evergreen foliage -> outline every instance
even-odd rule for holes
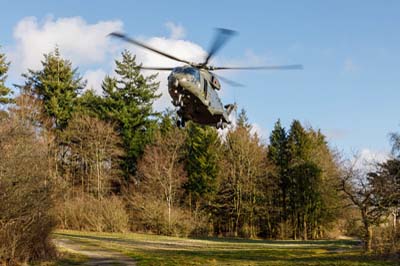
[[[201,198],[206,199],[215,191],[217,178],[219,170],[218,168],[219,164],[218,160],[219,160],[218,152],[220,145],[218,135],[215,129],[210,127],[197,125],[193,123],[188,123],[187,129],[186,152],[186,170],[188,174],[188,180],[185,186],[186,190],[190,193],[193,198],[197,199]]]
[[[13,102],[13,99],[9,97],[12,93],[12,92],[10,88],[6,87],[5,82],[7,78],[7,73],[9,68],[10,62],[8,62],[7,63],[5,54],[0,53],[0,104],[8,104]]]
[[[285,238],[286,232],[286,224],[288,213],[288,200],[289,178],[288,173],[289,157],[288,142],[286,130],[282,126],[279,119],[275,124],[272,132],[269,139],[270,143],[268,147],[268,152],[267,154],[268,158],[274,167],[271,178],[273,179],[274,183],[276,183],[278,188],[274,193],[277,197],[273,197],[273,205],[276,206],[278,214],[277,214],[281,228],[280,229],[281,233],[281,237]],[[278,221],[269,221],[275,223]]]
[[[123,167],[126,174],[131,175],[135,173],[137,160],[142,155],[145,145],[150,143],[156,124],[155,118],[159,115],[153,109],[153,104],[156,99],[160,97],[156,92],[160,83],[155,82],[156,74],[146,77],[141,74],[136,61],[136,57],[126,50],[122,54],[122,61],[115,60],[116,67],[115,71],[116,77],[107,76],[102,83],[103,97],[97,111],[102,118],[117,123],[117,128],[123,139],[123,145],[126,151],[126,155]],[[99,99],[91,95],[86,95],[92,101],[87,103],[97,106],[96,102]]]
[[[312,129],[305,129],[298,120],[294,120],[287,134],[278,119],[270,137],[270,144],[268,148],[268,158],[273,166],[271,173],[272,182],[276,182],[278,189],[274,191],[273,204],[277,209],[277,219],[271,219],[270,222],[274,223],[278,219],[280,227],[280,237],[285,238],[289,237],[306,239],[311,238],[317,238],[325,233],[323,227],[329,227],[329,223],[335,219],[341,201],[336,190],[326,188],[338,186],[338,172],[334,157],[327,144],[323,135],[318,130],[317,132]]]
[[[44,55],[44,61],[42,61],[42,69],[37,71],[33,70],[29,70],[28,73],[22,75],[26,80],[24,85],[18,87],[22,88],[25,93],[31,94],[43,102],[45,116],[51,119],[52,123],[51,127],[61,130],[66,127],[77,105],[77,98],[81,90],[85,87],[85,83],[78,74],[77,69],[73,69],[70,61],[63,59],[60,55],[59,49],[55,48],[54,52]]]
[[[248,120],[247,114],[245,109],[241,109],[241,111],[239,113],[237,120],[237,126],[240,127],[250,129],[251,127],[251,126]]]

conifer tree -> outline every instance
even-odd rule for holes
[[[10,63],[6,61],[6,57],[4,54],[0,53],[0,104],[8,104],[13,102],[13,101],[10,97],[10,95],[12,92],[10,88],[6,87],[5,82]]]
[[[290,160],[292,164],[301,163],[310,158],[310,154],[311,144],[307,136],[307,132],[306,131],[298,120],[294,120],[291,125],[290,130],[288,136],[288,146],[290,153]]]
[[[177,113],[172,110],[167,108],[168,109],[164,111],[161,116],[160,122],[158,127],[159,127],[160,132],[164,135],[168,132],[174,129],[176,122],[178,119],[177,115],[175,114]]]
[[[274,167],[273,175],[274,175],[273,179],[277,181],[278,185],[278,190],[274,198],[275,206],[278,207],[279,213],[278,211],[279,220],[281,226],[280,231],[280,235],[282,238],[286,238],[287,228],[286,224],[288,213],[288,191],[290,184],[289,185],[288,168],[289,164],[288,143],[288,137],[285,128],[282,127],[280,120],[278,120],[275,124],[274,128],[270,136],[270,144],[268,148],[268,158]]]
[[[135,173],[137,160],[143,152],[145,145],[149,143],[156,124],[155,118],[158,114],[153,109],[153,104],[156,99],[160,97],[156,92],[160,83],[155,82],[156,75],[151,75],[146,77],[141,74],[136,61],[136,57],[126,50],[122,52],[122,61],[116,60],[116,77],[107,76],[103,81],[102,88],[104,96],[104,100],[100,107],[100,113],[107,119],[116,122],[119,132],[123,139],[126,156],[123,167],[126,174],[131,175]]]
[[[25,93],[31,94],[43,102],[45,115],[52,120],[52,127],[61,130],[66,127],[76,106],[78,94],[84,88],[85,84],[80,76],[78,75],[77,70],[72,68],[72,64],[69,60],[63,59],[60,55],[59,49],[55,48],[54,52],[44,55],[44,59],[42,62],[42,69],[36,71],[34,70],[29,70],[27,74],[22,75],[26,80],[24,85],[18,87],[22,88]]]
[[[193,123],[189,123],[187,127],[186,156],[186,170],[188,174],[188,179],[185,185],[186,190],[188,191],[192,199],[196,202],[201,198],[206,199],[215,191],[216,181],[218,173],[218,152],[220,145],[218,135],[215,129],[210,127],[197,125]]]
[[[249,123],[246,111],[242,108],[238,116],[237,122],[237,126],[240,127],[247,128],[245,129],[250,129],[251,127],[250,123]]]
[[[314,165],[309,164],[310,154],[310,143],[306,131],[298,120],[294,120],[291,125],[291,126],[288,136],[289,160],[289,195],[290,193],[289,202],[289,208],[290,216],[293,232],[293,236],[295,239],[300,236],[301,233],[304,233],[304,227],[307,231],[306,221],[307,211],[307,203],[311,193],[307,186],[312,184],[313,175],[315,170]],[[302,236],[307,240],[307,234]]]
[[[79,98],[78,97],[77,110],[75,110],[81,114],[83,114],[99,118],[100,120],[104,120],[104,121],[108,120],[106,116],[105,117],[105,112],[102,111],[104,107],[104,100],[101,96],[96,94],[96,92],[92,89],[88,89],[90,90],[85,90]]]
[[[291,126],[288,136],[289,166],[288,164],[289,176],[289,207],[290,219],[292,226],[294,238],[301,237],[306,240],[310,237],[315,238],[321,235],[321,226],[330,222],[333,218],[335,211],[338,207],[339,198],[336,191],[327,187],[337,187],[339,182],[337,168],[332,154],[325,140],[325,137],[318,131],[311,129],[305,130],[299,121],[294,120]]]

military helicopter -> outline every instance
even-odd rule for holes
[[[215,126],[217,128],[223,128],[232,122],[228,119],[232,111],[236,108],[236,104],[223,105],[218,95],[217,91],[221,89],[219,79],[233,86],[240,86],[242,85],[217,75],[212,71],[223,70],[261,70],[259,69],[277,70],[302,69],[302,65],[264,66],[248,67],[217,67],[208,65],[211,58],[217,53],[230,37],[237,33],[233,30],[218,28],[213,42],[203,63],[196,63],[181,59],[154,48],[148,45],[129,37],[122,33],[114,32],[109,35],[123,40],[141,47],[171,59],[185,64],[185,65],[172,68],[170,67],[156,67],[138,66],[142,69],[147,70],[172,71],[168,77],[168,91],[172,99],[172,104],[178,108],[177,113],[179,118],[177,122],[177,127],[184,127],[186,121],[191,120],[199,124]]]

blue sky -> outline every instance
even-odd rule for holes
[[[20,1],[14,0],[1,3],[5,8],[0,19],[0,43],[3,47],[2,52],[9,52],[8,57],[19,62],[25,61],[21,57],[44,51],[29,45],[35,37],[26,40],[17,33],[36,32],[45,32],[47,23],[60,25],[60,19],[80,17],[80,25],[123,30],[132,36],[155,43],[163,41],[155,37],[167,38],[160,45],[166,45],[171,53],[181,56],[189,56],[185,49],[199,54],[208,48],[215,26],[233,29],[239,32],[216,57],[214,62],[222,64],[304,64],[304,71],[272,71],[221,73],[247,86],[242,88],[230,88],[224,83],[223,102],[236,101],[245,108],[252,123],[266,137],[279,117],[287,127],[294,118],[315,128],[319,128],[328,136],[331,146],[348,153],[357,150],[381,154],[390,150],[388,133],[400,130],[400,109],[398,104],[400,97],[400,26],[400,1],[200,1]],[[89,57],[82,56],[72,49],[85,49],[78,45],[81,38],[76,38],[73,43],[56,39],[63,54],[64,44],[67,57],[70,53],[84,77],[91,77],[112,71],[112,57],[119,53],[120,44],[111,41],[92,49],[99,52]],[[8,83],[18,80],[17,72],[32,63],[34,59],[15,68],[11,74]],[[26,21],[28,17],[36,17],[35,22],[30,21],[30,26],[21,27],[21,21]],[[141,57],[145,62],[156,63],[158,59],[149,59],[143,53]],[[53,41],[50,30],[41,39]],[[168,22],[174,29],[174,37],[168,28]],[[95,36],[94,41],[100,40],[104,36]],[[111,23],[104,26],[101,21]],[[113,50],[104,52],[100,49]],[[139,53],[143,52],[130,47]]]

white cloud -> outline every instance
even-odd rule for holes
[[[103,80],[107,73],[102,69],[98,69],[94,70],[90,70],[86,71],[83,77],[83,79],[88,81],[87,82],[85,89],[92,89],[97,93],[95,94],[101,95],[101,85]]]
[[[182,39],[185,37],[186,33],[186,31],[182,25],[179,25],[169,21],[170,22],[166,22],[165,25],[170,31],[170,38],[173,39]]]
[[[257,135],[261,142],[265,142],[266,143],[268,139],[269,133],[267,129],[263,127],[256,123],[253,123],[251,126],[251,134],[257,134]]]
[[[378,162],[379,163],[383,162],[386,160],[390,158],[390,154],[388,152],[382,151],[376,151],[369,149],[365,148],[360,151],[355,157],[352,161],[352,164],[354,164],[356,169],[362,170],[367,172],[372,171],[374,170]]]
[[[111,31],[121,31],[123,26],[122,22],[117,20],[111,21],[102,21],[92,24],[87,23],[84,19],[78,17],[60,18],[56,19],[49,17],[39,22],[37,18],[33,17],[26,17],[17,23],[13,33],[16,42],[15,46],[9,49],[10,58],[13,63],[11,69],[13,73],[19,74],[27,71],[28,68],[33,69],[38,69],[43,58],[43,54],[53,51],[56,46],[58,46],[63,57],[71,60],[75,66],[82,66],[103,63],[110,55],[115,53],[118,48],[107,36]]]
[[[366,162],[377,163],[383,162],[389,158],[389,153],[382,151],[375,151],[368,149],[362,149],[360,153],[360,159]]]

